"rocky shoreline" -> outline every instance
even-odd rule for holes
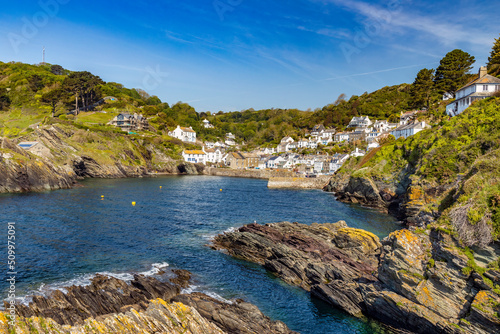
[[[471,261],[461,250],[456,240],[448,234],[435,230],[397,230],[382,240],[371,233],[361,230],[347,227],[344,221],[331,224],[316,224],[308,225],[285,222],[265,225],[251,224],[244,226],[233,232],[228,232],[215,237],[212,248],[223,250],[233,256],[262,265],[287,283],[302,287],[313,295],[354,316],[368,316],[391,326],[417,333],[485,333],[500,332],[500,297],[492,288],[500,284],[500,270],[484,268],[484,276],[466,269]]]
[[[107,333],[125,334],[148,333],[220,334],[229,333],[254,333],[295,334],[281,321],[273,321],[264,315],[255,305],[239,300],[224,302],[198,292],[187,294],[181,292],[181,288],[189,285],[190,273],[184,270],[174,270],[176,277],[168,279],[157,278],[134,274],[134,279],[128,283],[113,277],[96,275],[89,286],[74,286],[67,288],[67,294],[57,290],[48,297],[34,296],[29,305],[17,305],[15,325],[10,325],[7,313],[0,312],[0,333],[61,333],[74,334]]]

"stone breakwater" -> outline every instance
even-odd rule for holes
[[[303,288],[316,297],[354,316],[368,316],[394,327],[418,333],[486,333],[500,332],[500,296],[491,288],[500,284],[500,270],[485,268],[482,275],[466,269],[470,260],[460,249],[459,244],[450,236],[437,231],[416,232],[405,229],[395,231],[381,241],[377,236],[366,231],[347,227],[345,222],[341,221],[333,224],[316,224],[308,225],[286,222],[262,225],[254,224],[244,226],[233,232],[229,232],[216,236],[212,248],[225,250],[232,256],[260,264],[286,282]]]
[[[178,276],[165,281],[136,274],[130,284],[116,278],[100,275],[96,275],[89,286],[73,286],[68,288],[66,294],[57,290],[50,297],[35,296],[29,306],[17,305],[17,318],[14,326],[10,325],[5,313],[0,312],[0,333],[51,333],[81,334],[100,333],[127,334],[146,333],[198,334],[251,333],[294,334],[283,322],[270,320],[254,305],[238,299],[230,303],[217,300],[201,293],[182,294],[181,287],[187,286],[190,274],[183,270],[173,270]]]
[[[315,178],[297,177],[273,177],[269,178],[268,184],[268,188],[277,188],[275,189],[284,188],[309,189],[322,189],[328,184],[331,177],[329,176],[319,176]]]
[[[203,172],[203,174],[208,175],[216,176],[239,177],[247,178],[268,179],[272,177],[293,177],[295,174],[289,171],[262,170],[258,169],[238,169],[222,168],[206,167]]]

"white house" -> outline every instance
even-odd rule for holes
[[[349,133],[345,132],[339,132],[334,135],[334,139],[336,143],[337,142],[349,141]]]
[[[427,128],[428,124],[427,126],[424,121],[423,122],[419,122],[405,125],[402,125],[391,131],[390,134],[394,136],[397,139],[401,137],[405,138],[405,139]]]
[[[356,147],[355,151],[351,152],[350,156],[357,157],[363,156],[367,153],[363,150],[358,150],[360,149]]]
[[[318,138],[318,143],[320,143],[323,145],[327,145],[331,142],[333,141],[333,137],[336,131],[333,129],[329,129],[323,131]]]
[[[184,150],[182,154],[183,157],[186,162],[197,163],[201,163],[205,164],[206,162],[206,154],[204,151],[200,150]]]
[[[135,114],[120,113],[111,120],[108,124],[119,127],[122,131],[126,131],[137,130],[147,129],[149,125],[145,117],[140,114],[134,113]]]
[[[181,127],[178,125],[176,129],[168,133],[169,136],[182,140],[184,142],[196,142],[196,133],[192,128],[192,127],[187,128],[185,127]]]
[[[324,130],[325,132],[325,128],[323,124],[318,124],[314,126],[310,133],[311,136],[313,137],[317,137],[321,135]]]
[[[222,161],[222,159],[223,153],[220,148],[211,148],[205,149],[205,147],[203,147],[203,152],[205,152],[206,156],[205,160],[206,162],[210,162],[214,164],[221,163]]]
[[[450,116],[455,116],[460,114],[474,102],[491,96],[496,92],[500,91],[500,79],[487,74],[487,67],[480,67],[478,78],[477,78],[458,90],[456,93],[456,100],[446,106],[446,113]]]
[[[229,146],[235,146],[236,144],[235,139],[235,135],[234,135],[231,133],[227,133],[226,135],[225,144]]]
[[[214,126],[206,119],[205,119],[202,121],[203,123],[204,128],[214,128]]]
[[[330,173],[332,173],[338,170],[349,157],[349,155],[347,154],[335,154],[332,158],[329,163],[329,169]]]
[[[350,122],[348,126],[348,127],[352,127],[356,128],[361,127],[368,127],[373,124],[372,123],[368,116],[362,116],[358,117],[353,117]]]

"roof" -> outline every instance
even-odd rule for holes
[[[201,150],[185,150],[184,153],[187,154],[191,154],[206,155],[204,154],[206,153]]]
[[[479,77],[474,80],[473,80],[464,86],[459,89],[460,90],[461,90],[475,84],[489,84],[491,83],[496,84],[500,84],[500,79],[495,77],[488,74],[485,75],[481,77]]]
[[[421,122],[417,122],[419,123],[413,123],[405,125],[400,126],[393,130],[394,131],[400,131],[413,128],[423,128]]]
[[[196,132],[190,128],[182,127],[179,128],[185,132]]]
[[[17,145],[24,149],[29,149],[38,144],[38,142],[36,141],[33,141],[29,142],[22,142]]]

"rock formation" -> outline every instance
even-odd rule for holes
[[[367,315],[389,325],[418,333],[483,333],[500,332],[500,298],[493,288],[499,283],[500,271],[493,269],[484,269],[484,276],[467,270],[471,262],[451,236],[437,231],[411,231],[406,229],[395,231],[381,241],[377,236],[365,231],[347,227],[344,221],[331,224],[316,224],[308,225],[286,222],[262,225],[254,224],[246,225],[235,231],[218,235],[213,242],[213,248],[226,250],[230,255],[260,264],[288,283],[302,287],[313,295],[354,316]]]
[[[96,274],[89,286],[74,286],[67,288],[67,293],[57,290],[49,297],[35,296],[29,305],[16,305],[17,318],[14,326],[10,325],[8,315],[0,312],[0,332],[5,333],[71,333],[114,333],[119,334],[134,333],[188,333],[197,334],[252,333],[293,334],[281,321],[273,321],[261,313],[256,306],[239,300],[232,302],[223,302],[212,298],[202,293],[180,294],[181,286],[187,286],[191,274],[183,270],[175,270],[176,277],[166,281],[161,281],[155,278],[136,275],[130,284],[116,278]]]

